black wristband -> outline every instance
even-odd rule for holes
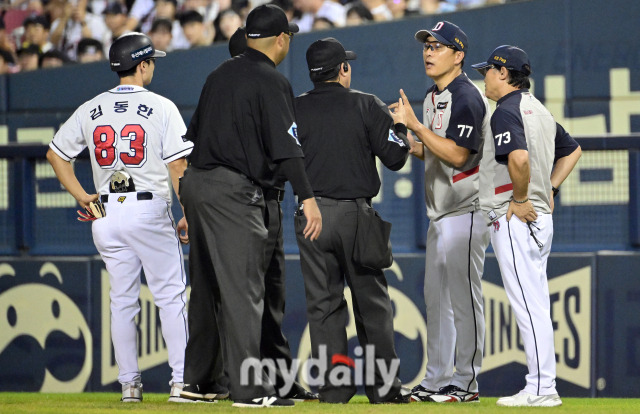
[[[408,130],[405,124],[401,123],[396,123],[394,126],[395,131],[402,134],[407,135]]]
[[[558,194],[560,190],[558,190],[560,189],[552,186],[553,197],[555,198]]]

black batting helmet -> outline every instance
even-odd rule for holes
[[[111,70],[117,72],[128,70],[134,67],[142,61],[152,58],[165,57],[167,53],[155,49],[150,38],[145,34],[137,32],[133,32],[122,35],[114,41],[109,50],[109,58]]]

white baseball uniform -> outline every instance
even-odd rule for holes
[[[106,217],[93,221],[92,228],[94,242],[110,274],[111,330],[116,360],[119,367],[118,379],[121,383],[140,382],[140,372],[137,360],[137,331],[134,319],[139,312],[140,270],[144,268],[146,279],[160,313],[163,336],[167,344],[173,382],[183,382],[184,352],[187,341],[186,280],[182,251],[171,213],[171,181],[166,163],[188,156],[194,144],[182,138],[187,129],[176,106],[169,100],[138,86],[121,85],[97,96],[79,107],[54,136],[50,148],[67,162],[76,157],[85,147],[89,148],[95,187],[105,205]],[[109,186],[111,174],[120,170],[127,171],[135,185],[136,192],[110,193]]]
[[[510,93],[500,99],[491,120],[493,143],[486,144],[480,170],[481,206],[487,223],[492,223],[491,240],[500,268],[505,289],[516,318],[526,353],[528,370],[524,391],[538,396],[556,394],[555,382],[556,370],[552,321],[550,315],[550,302],[546,269],[553,236],[553,222],[550,209],[551,185],[550,177],[555,159],[568,155],[577,147],[577,143],[557,124],[547,109],[525,88]],[[513,185],[509,175],[507,163],[509,153],[515,150],[527,150],[530,164],[530,182],[528,188],[528,196],[538,216],[534,222],[524,223],[514,215],[507,222],[506,214],[513,192]]]
[[[427,93],[423,108],[423,121],[435,134],[454,141],[459,146],[469,149],[470,154],[465,164],[460,168],[456,168],[438,158],[425,147],[425,193],[427,212],[430,222],[427,235],[424,294],[427,312],[427,370],[421,385],[428,390],[437,391],[446,385],[454,385],[468,392],[478,392],[477,377],[481,367],[484,342],[484,327],[483,304],[481,283],[485,254],[489,241],[488,229],[481,216],[478,203],[479,166],[483,151],[484,141],[490,139],[491,133],[489,126],[490,112],[488,102],[480,90],[462,73],[451,82],[442,92],[434,85]]]

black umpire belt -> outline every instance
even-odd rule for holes
[[[263,193],[264,199],[268,201],[271,200],[276,200],[281,203],[284,199],[285,190],[281,190],[273,188],[263,188]]]
[[[137,200],[141,201],[142,200],[152,200],[154,195],[150,192],[137,192],[136,194]],[[108,194],[104,194],[100,196],[100,199],[103,204],[104,203],[108,202],[109,196]],[[120,193],[123,194],[127,194],[125,193]]]

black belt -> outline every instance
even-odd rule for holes
[[[315,198],[319,201],[321,201],[323,198],[340,202],[356,202],[356,199],[338,199],[327,197],[316,196]],[[365,200],[370,207],[372,204],[372,199],[370,198],[365,198]]]
[[[137,192],[136,196],[138,201],[143,200],[152,200],[154,195],[150,192]],[[100,200],[104,203],[108,202],[109,196],[110,195],[104,194],[100,196]],[[116,193],[110,193],[113,194],[118,194]],[[123,194],[127,194],[125,193],[120,193]]]
[[[276,200],[281,203],[284,199],[285,190],[281,190],[273,188],[263,188],[263,195],[265,199],[265,200],[269,201],[270,200]]]

